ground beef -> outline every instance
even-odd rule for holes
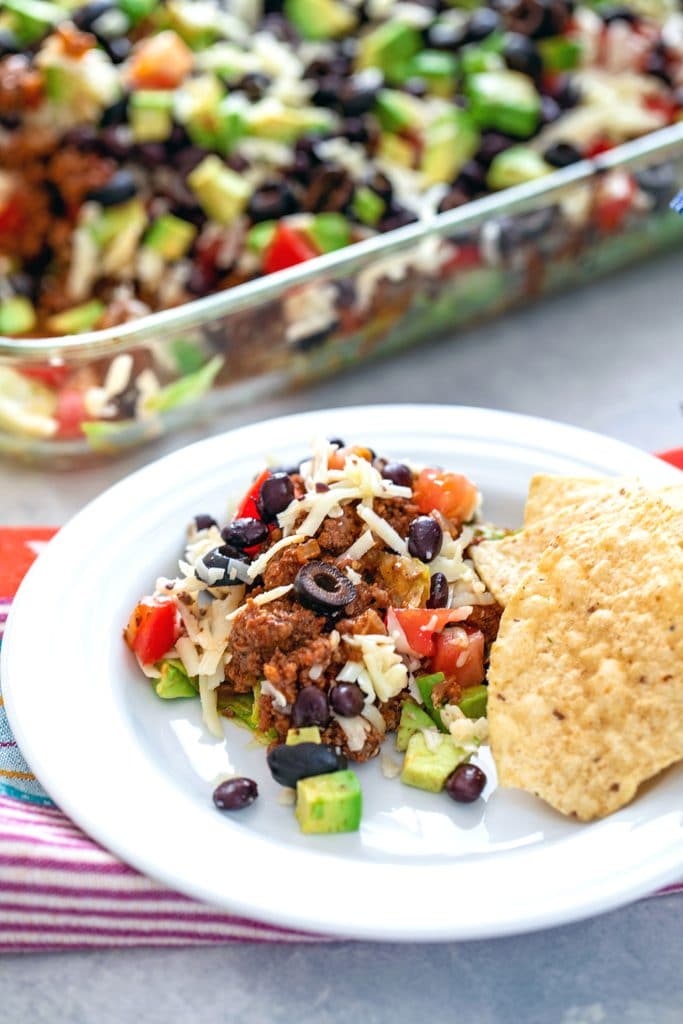
[[[88,193],[103,186],[112,176],[116,168],[112,161],[92,153],[84,153],[74,146],[63,146],[53,155],[47,164],[46,177],[57,189],[68,207],[73,208],[80,206]]]
[[[388,499],[375,499],[373,506],[375,512],[387,521],[403,540],[407,537],[410,523],[421,514],[417,505],[407,499],[395,498]]]
[[[479,629],[484,635],[487,647],[495,640],[498,632],[500,620],[503,610],[501,606],[496,603],[486,605],[474,605],[472,613],[464,625]]]
[[[387,634],[383,621],[374,609],[367,609],[357,616],[352,618],[351,617],[340,620],[336,627],[341,635],[368,635]]]
[[[41,73],[33,69],[28,58],[23,55],[9,55],[0,62],[0,113],[5,116],[19,114],[34,108],[41,102],[43,93],[43,86]]]
[[[348,618],[354,618],[370,610],[383,616],[391,603],[388,592],[379,585],[362,582],[356,585],[356,597],[352,603],[346,606],[345,613]]]
[[[445,679],[442,683],[438,683],[433,687],[431,696],[434,706],[439,707],[448,704],[457,704],[461,698],[463,690],[462,684],[452,679]]]
[[[271,729],[277,734],[277,738],[272,741],[271,747],[285,741],[288,730],[291,726],[290,716],[276,708],[270,696],[261,694],[258,700],[258,729],[266,735]]]
[[[334,719],[324,730],[322,734],[322,742],[340,748],[351,761],[363,763],[378,755],[382,744],[383,738],[377,730],[368,723],[367,737],[363,748],[358,751],[350,751],[346,736],[340,725]]]
[[[327,636],[320,636],[314,641],[287,654],[279,650],[263,665],[264,678],[285,695],[289,703],[294,703],[298,690],[297,683],[301,685],[324,685],[325,679],[322,673],[313,681],[310,677],[310,670],[315,666],[321,668],[323,673],[328,669],[332,655],[331,643]]]
[[[236,618],[230,637],[231,659],[226,668],[226,680],[232,684],[236,692],[247,692],[263,678],[264,665],[270,661],[277,652],[287,655],[297,651],[321,636],[325,622],[324,618],[286,599],[261,606],[251,604]]]
[[[271,559],[264,572],[263,581],[266,590],[285,585],[292,584],[301,567],[309,561],[320,557],[320,546],[316,540],[310,540],[305,542],[285,548]]]
[[[357,516],[354,505],[343,505],[343,515],[336,519],[326,518],[316,538],[322,551],[334,555],[339,555],[351,546],[365,528],[365,523]]]

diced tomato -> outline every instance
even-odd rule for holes
[[[428,468],[420,472],[414,486],[414,500],[424,514],[428,514],[435,510],[441,513],[445,518],[459,523],[468,520],[474,512],[478,497],[477,488],[468,478],[460,474]]]
[[[0,206],[0,232],[7,233],[12,233],[20,231],[23,227],[25,223],[25,210],[18,195],[14,194],[9,197],[5,204]]]
[[[369,448],[354,445],[349,447],[337,448],[332,454],[329,459],[328,465],[330,469],[340,470],[343,469],[346,458],[351,455],[355,455],[371,463],[374,455]]]
[[[58,425],[56,436],[61,439],[74,439],[83,436],[82,424],[91,418],[86,409],[83,392],[74,388],[65,388],[58,395],[55,415]]]
[[[50,388],[57,390],[63,386],[72,371],[68,366],[62,365],[28,365],[20,368],[21,375],[30,379],[36,380]]]
[[[637,189],[632,176],[623,171],[614,171],[604,178],[598,188],[594,213],[595,222],[599,230],[604,233],[613,233],[619,229],[632,206]]]
[[[459,270],[465,270],[480,266],[482,261],[479,246],[475,244],[457,245],[452,256],[441,265],[440,272],[440,276],[445,277],[449,276],[453,272]]]
[[[166,30],[143,40],[136,47],[129,66],[129,80],[133,88],[153,90],[175,89],[181,84],[193,68],[194,58],[192,52],[178,35],[174,31]]]
[[[257,504],[257,499],[263,484],[271,475],[271,470],[265,469],[256,479],[243,499],[235,514],[235,518],[254,518],[260,520],[261,516]]]
[[[434,652],[435,635],[441,632],[447,624],[464,621],[471,613],[471,607],[465,606],[461,608],[445,609],[390,608],[387,617],[387,627],[391,635],[393,623],[397,623],[404,636],[409,649],[415,654],[421,657],[431,657]],[[396,649],[401,650],[398,643]]]
[[[176,608],[171,601],[155,600],[143,600],[134,609],[125,632],[125,637],[129,646],[144,664],[153,664],[160,660],[173,646],[178,635]]]
[[[595,141],[585,149],[584,156],[587,158],[592,158],[601,154],[610,151],[615,145],[606,139],[602,138]]]
[[[317,250],[300,234],[284,223],[280,223],[264,256],[264,272],[268,274],[302,263],[318,255]]]
[[[674,100],[667,96],[658,94],[645,97],[643,102],[645,107],[653,112],[661,114],[667,123],[673,121],[678,108]]]
[[[455,680],[463,689],[481,683],[484,678],[484,634],[478,630],[470,632],[462,628],[446,629],[434,638],[434,653],[431,665],[432,673],[443,672],[447,680]]]

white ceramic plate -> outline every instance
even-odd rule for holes
[[[558,924],[618,906],[683,874],[682,769],[666,772],[627,808],[597,824],[583,825],[563,818],[526,793],[496,790],[493,765],[484,763],[490,780],[482,800],[470,806],[455,805],[445,796],[424,793],[383,777],[377,762],[359,767],[365,809],[360,833],[326,837],[302,837],[290,807],[281,806],[261,747],[252,747],[247,733],[226,722],[226,742],[214,741],[201,726],[197,701],[159,702],[124,647],[120,633],[137,598],[150,590],[157,575],[171,575],[183,542],[185,525],[197,511],[222,515],[229,497],[237,497],[268,455],[289,462],[306,452],[313,435],[341,436],[390,455],[460,470],[474,478],[484,493],[486,515],[502,524],[519,524],[528,482],[533,472],[629,474],[655,485],[681,480],[676,470],[624,444],[560,424],[484,410],[430,406],[392,406],[321,411],[253,425],[196,444],[160,460],[114,486],[75,517],[59,534],[29,573],[15,602],[3,647],[2,678],[8,715],[22,750],[50,795],[85,831],[137,868],[177,889],[230,910],[277,924],[350,937],[401,940],[465,939],[506,934]],[[231,768],[258,781],[261,795],[253,806],[235,815],[219,815],[210,801],[215,777]]]

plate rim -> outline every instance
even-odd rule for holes
[[[273,911],[233,892],[227,897],[206,886],[199,879],[181,880],[143,850],[131,850],[129,843],[112,836],[78,807],[51,773],[22,725],[21,692],[13,665],[18,650],[21,618],[40,585],[40,577],[49,562],[40,560],[29,571],[12,604],[3,642],[0,666],[7,713],[15,736],[40,780],[57,804],[89,835],[131,865],[172,888],[236,913],[278,926],[333,936],[398,941],[436,941],[493,937],[552,927],[622,905],[678,878],[683,867],[683,844],[649,871],[633,869],[627,879],[625,875],[607,891],[578,903],[572,900],[561,908],[549,906],[522,921],[436,922],[430,927],[422,925],[416,933],[413,927],[355,921],[352,930],[340,929],[336,923],[294,912]],[[451,418],[451,435],[461,435],[462,427],[485,423],[489,432],[505,425],[513,436],[517,430],[556,436],[550,446],[534,445],[536,450],[558,455],[558,440],[589,443],[654,470],[663,483],[680,481],[679,471],[623,442],[563,423],[514,413],[472,407],[407,403],[353,406],[296,413],[242,426],[204,439],[170,453],[123,477],[74,515],[50,544],[55,560],[82,523],[141,479],[167,474],[175,464],[192,462],[193,455],[250,435],[319,421],[375,415],[388,420],[426,414]],[[507,852],[509,863],[522,856],[529,860],[529,850]],[[252,842],[269,842],[256,835]],[[333,858],[325,853],[324,862],[329,864]],[[411,862],[400,866],[404,871]]]

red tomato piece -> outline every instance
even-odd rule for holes
[[[11,196],[4,206],[0,206],[0,232],[12,233],[20,231],[23,227],[25,222],[25,213],[23,205],[16,194]]]
[[[422,609],[406,608],[390,609],[404,634],[409,648],[416,654],[422,657],[430,657],[434,652],[434,642],[435,634],[440,633],[448,623],[464,621],[471,613],[471,608],[467,606],[462,608],[446,609]]]
[[[64,365],[28,365],[20,368],[21,375],[30,379],[36,380],[50,388],[58,389],[62,387],[72,371],[70,368]]]
[[[632,206],[637,189],[632,176],[623,171],[615,171],[603,179],[598,190],[594,213],[594,219],[599,230],[604,233],[614,233],[621,227],[626,216]]]
[[[176,610],[172,601],[147,601],[143,600],[134,609],[125,632],[125,636],[129,646],[144,664],[153,664],[160,660],[173,646],[178,635]]]
[[[263,484],[271,475],[271,471],[266,468],[257,478],[243,499],[235,514],[235,518],[253,518],[261,520],[261,516],[257,504],[257,499]]]
[[[462,628],[445,630],[434,638],[434,654],[431,665],[431,672],[443,672],[447,680],[454,680],[462,689],[482,683],[484,676],[484,637],[482,632],[478,630],[470,632]]]
[[[464,475],[428,468],[421,471],[414,485],[414,499],[421,512],[429,514],[436,509],[446,518],[460,523],[470,518],[476,506],[478,495],[477,487]]]
[[[167,30],[142,40],[135,49],[129,68],[129,81],[135,89],[168,90],[177,88],[184,80],[193,68],[194,58],[192,52],[178,35],[173,31]]]
[[[303,236],[283,223],[279,223],[271,243],[266,251],[264,259],[264,272],[268,274],[302,263],[318,255],[318,253]]]
[[[74,439],[83,436],[82,424],[91,418],[86,409],[84,399],[84,393],[74,388],[65,388],[58,395],[55,416],[58,423],[57,436],[62,439]]]

